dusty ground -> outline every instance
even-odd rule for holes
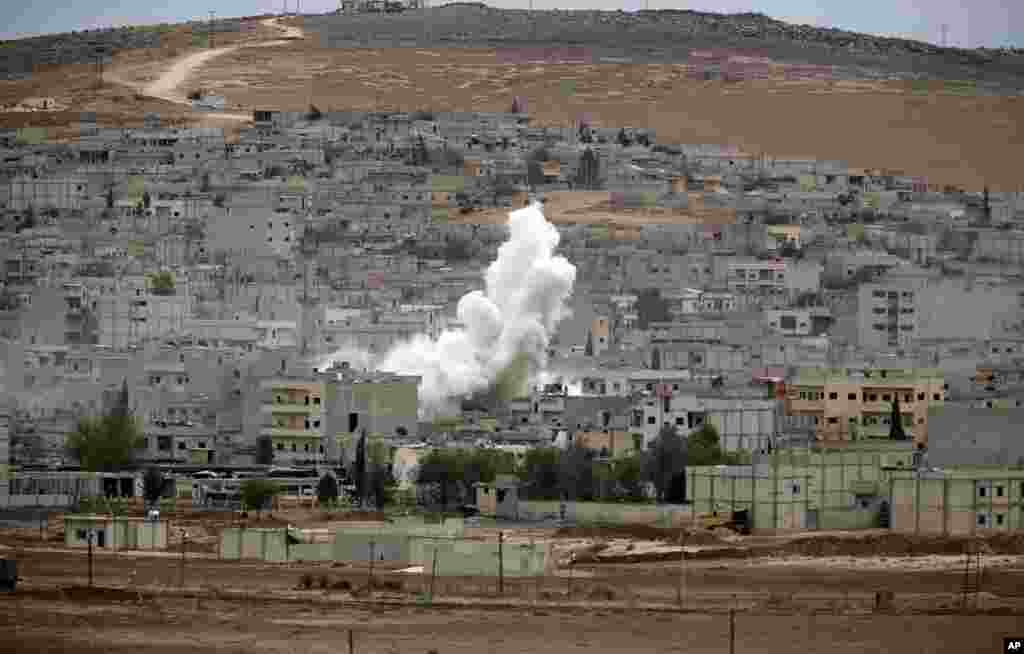
[[[323,48],[319,38],[308,34],[304,39],[253,48],[239,48],[193,60],[202,63],[185,75],[173,75],[174,89],[161,88],[163,96],[179,95],[200,86],[226,98],[229,113],[244,115],[259,106],[301,112],[314,103],[319,109],[370,108],[505,111],[516,94],[525,98],[537,124],[564,125],[586,113],[595,125],[628,125],[654,128],[659,142],[732,144],[748,152],[842,160],[853,166],[894,168],[943,184],[955,184],[978,190],[987,183],[992,190],[1017,190],[1021,184],[1014,165],[1024,150],[1024,97],[961,96],[939,93],[914,95],[903,82],[831,82],[764,80],[728,84],[688,80],[683,65],[577,64],[499,65],[495,49],[415,48],[359,49]],[[97,111],[100,123],[140,123],[144,111],[156,111],[170,120],[231,127],[238,119],[195,114],[180,105],[144,94],[186,46],[168,38],[162,48],[117,56],[110,79],[123,81],[100,90],[88,89],[94,75],[88,65],[41,72],[28,81],[0,83],[0,104],[17,104],[27,98],[51,97],[59,104]],[[0,112],[0,125],[63,125],[77,119],[77,112]],[[281,39],[282,30],[267,22],[255,34],[233,34],[216,44],[227,46]]]
[[[729,652],[729,621],[726,615],[675,615],[616,611],[562,611],[523,609],[484,610],[471,608],[441,610],[413,607],[358,607],[305,606],[286,603],[175,599],[139,603],[129,594],[60,599],[55,593],[31,593],[19,596],[0,598],[0,621],[18,651],[130,652],[143,645],[150,652],[210,651],[227,652],[345,652],[348,646],[348,629],[354,630],[352,651],[362,654],[497,653],[631,652]],[[1019,616],[898,615],[752,615],[738,613],[735,622],[735,651],[786,652],[863,652],[867,651],[996,652],[1002,637],[1019,629]]]
[[[86,557],[79,553],[22,551],[18,557],[23,582],[17,595],[0,596],[0,623],[19,651],[121,652],[145,643],[148,651],[171,652],[209,648],[227,652],[310,652],[345,651],[348,629],[354,629],[355,652],[544,652],[587,651],[610,652],[723,652],[728,646],[728,607],[736,606],[736,651],[813,652],[903,651],[986,652],[1020,628],[1021,614],[1006,614],[1014,603],[999,594],[1020,591],[1022,570],[996,569],[984,589],[981,614],[965,615],[955,610],[960,576],[956,571],[880,571],[817,566],[723,562],[689,565],[686,581],[686,614],[675,613],[676,564],[628,565],[596,581],[580,569],[573,578],[547,579],[539,596],[532,581],[507,580],[503,606],[496,605],[495,579],[437,580],[435,607],[419,605],[415,596],[429,584],[423,577],[375,574],[383,586],[372,603],[343,590],[295,590],[302,573],[329,576],[329,584],[365,585],[367,570],[310,566],[278,566],[189,558],[186,569],[186,595],[176,590],[179,559],[172,554],[163,557],[96,555],[95,584],[116,590],[91,592],[70,588],[86,583]],[[897,593],[895,613],[871,613],[871,593],[886,588]]]
[[[436,578],[434,607],[421,604],[430,587],[429,575],[398,573],[393,565],[375,565],[373,599],[364,592],[371,573],[365,564],[273,564],[220,561],[212,554],[218,528],[238,520],[229,514],[199,516],[183,511],[175,514],[176,523],[205,534],[209,544],[189,543],[181,590],[181,552],[94,554],[94,584],[109,591],[74,590],[89,580],[86,552],[63,548],[57,516],[42,542],[36,529],[0,530],[0,557],[17,559],[21,581],[17,595],[0,597],[0,621],[21,651],[120,652],[143,642],[156,653],[215,647],[219,651],[312,652],[345,650],[348,629],[355,629],[356,652],[558,652],[584,650],[615,652],[727,651],[728,608],[737,608],[736,652],[755,646],[760,651],[913,651],[985,652],[1020,626],[1024,609],[1024,539],[1009,536],[985,540],[980,598],[967,616],[960,609],[964,559],[961,540],[905,537],[884,532],[738,536],[727,532],[695,532],[687,537],[687,559],[679,561],[679,531],[652,527],[539,529],[502,527],[508,543],[532,539],[554,543],[559,561],[575,550],[579,562],[572,571],[556,567],[543,579],[508,579],[499,598],[496,578]],[[341,525],[341,518],[298,509],[262,517],[261,526],[295,525],[320,531]],[[894,592],[893,608],[886,614],[873,613],[875,592]],[[466,534],[493,540],[498,527],[487,527]],[[302,588],[304,575],[313,587]]]

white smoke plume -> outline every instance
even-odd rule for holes
[[[576,268],[563,257],[553,255],[561,239],[557,228],[546,220],[538,203],[509,214],[509,239],[500,246],[496,260],[489,267],[485,275],[486,290],[467,293],[458,303],[457,318],[465,327],[444,332],[436,341],[421,335],[394,348],[378,365],[379,369],[422,376],[420,392],[421,401],[427,408],[440,406],[446,399],[488,388],[520,352],[528,357],[535,371],[544,367],[551,334],[566,312],[565,303],[572,291],[576,275]]]
[[[447,400],[489,388],[501,372],[521,353],[529,359],[531,371],[535,374],[544,369],[550,339],[557,325],[567,314],[566,301],[572,293],[577,269],[565,258],[554,254],[560,240],[559,230],[546,220],[538,203],[509,214],[509,239],[500,246],[497,257],[485,272],[486,290],[467,293],[458,302],[457,316],[463,327],[446,331],[435,340],[425,335],[419,335],[395,347],[371,367],[395,373],[421,376],[420,403],[426,414],[445,406]],[[336,353],[328,357],[325,366],[339,357]]]

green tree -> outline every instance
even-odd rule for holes
[[[255,461],[257,465],[272,465],[274,458],[274,450],[272,438],[269,436],[260,436],[256,441],[256,450]]]
[[[356,444],[356,451],[353,463],[352,476],[354,480],[356,491],[360,506],[365,504],[367,492],[367,471],[368,467],[366,446],[367,448],[367,436],[364,428]]]
[[[278,483],[268,479],[245,479],[240,486],[240,493],[243,506],[247,510],[256,510],[258,517],[264,508],[265,509],[272,498],[282,491]]]
[[[165,477],[158,467],[154,466],[150,466],[146,471],[143,478],[143,494],[147,504],[151,506],[157,504],[162,496],[165,482]]]
[[[336,478],[330,474],[324,474],[321,478],[318,483],[317,491],[318,501],[321,506],[326,506],[332,504],[338,499],[339,493],[339,487]]]
[[[438,484],[440,491],[440,502],[443,510],[448,507],[450,499],[457,493],[457,487],[463,478],[462,460],[457,450],[450,448],[440,448],[429,451],[420,461],[417,482],[424,484]]]
[[[138,423],[129,408],[127,384],[125,380],[116,404],[108,414],[98,417],[86,416],[80,420],[74,432],[69,435],[67,443],[68,448],[78,459],[83,468],[90,471],[116,471],[132,463],[134,459],[135,450],[145,446],[145,439]]]
[[[643,460],[644,478],[654,485],[658,501],[666,501],[670,500],[669,493],[675,479],[684,474],[687,463],[687,444],[672,425],[666,424],[661,428],[657,437],[652,441],[644,455]]]
[[[720,444],[719,434],[714,426],[706,422],[699,429],[691,433],[687,439],[687,464],[693,466],[703,466],[718,465],[724,463],[724,456]]]
[[[902,418],[898,397],[897,395],[894,399],[891,412],[890,423],[890,429],[889,438],[893,440],[897,440],[904,441],[909,439],[903,427]]]
[[[560,489],[565,497],[575,500],[591,501],[595,499],[596,491],[596,482],[594,458],[594,452],[578,443],[573,442],[566,450],[559,452],[558,463]]]
[[[520,478],[525,484],[525,490],[531,499],[557,499],[561,490],[559,461],[561,452],[555,447],[540,447],[527,450],[520,472]]]
[[[619,489],[629,500],[639,500],[643,498],[643,466],[642,457],[638,452],[628,457],[613,462],[613,475]]]
[[[393,476],[391,466],[376,464],[371,466],[369,471],[370,477],[368,485],[368,489],[374,500],[375,505],[379,510],[394,503],[394,498],[397,486],[397,483]]]

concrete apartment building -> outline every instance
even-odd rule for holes
[[[714,426],[719,434],[722,447],[724,451],[757,450],[767,447],[777,433],[776,417],[778,412],[778,404],[774,398],[767,398],[763,392],[754,392],[732,397],[701,389],[687,390],[685,385],[676,390],[669,385],[660,385],[656,390],[655,397],[645,398],[636,402],[630,427],[631,433],[642,433],[644,449],[656,437],[663,425],[670,425],[683,435],[699,429],[706,423]]]
[[[364,430],[368,436],[385,440],[415,438],[418,431],[419,387],[420,377],[400,375],[379,372],[361,372],[342,363],[317,375],[323,386],[326,406],[324,432],[326,439],[326,450],[329,460],[334,461],[341,457],[351,461],[357,439]]]
[[[862,347],[881,349],[910,346],[920,340],[941,339],[954,339],[965,334],[972,334],[981,339],[991,338],[1004,322],[1019,323],[1021,313],[1019,291],[1011,287],[986,288],[971,284],[965,279],[947,279],[924,275],[894,274],[876,283],[862,285],[858,293],[858,341]]]
[[[301,378],[276,377],[259,381],[261,424],[260,437],[271,437],[275,454],[275,462],[292,464],[323,459],[325,455],[323,413],[324,387],[322,383]]]
[[[853,440],[889,437],[891,416],[894,402],[898,400],[905,433],[916,442],[928,444],[928,412],[933,407],[942,405],[946,395],[946,385],[940,371],[929,369],[815,369],[803,368],[795,371],[786,383],[785,415],[809,419],[808,424],[820,440]]]

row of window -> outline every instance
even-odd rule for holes
[[[989,496],[989,484],[979,484],[977,487],[977,493],[979,498],[984,498]],[[993,497],[1004,497],[1004,485],[994,485],[993,487],[995,492]],[[1020,487],[1020,494],[1021,498],[1024,498],[1024,482],[1021,482]]]
[[[304,428],[308,430],[312,428],[320,428],[320,419],[306,419],[304,422]],[[275,420],[275,427],[280,428],[290,428],[287,419],[283,418],[279,418]]]
[[[303,403],[307,406],[311,404],[319,406],[321,403],[321,398],[318,396],[307,396],[309,395],[303,397]],[[279,395],[275,395],[275,403],[284,404],[288,404],[292,402],[285,396]]]
[[[281,451],[285,451],[285,444],[279,441],[276,445],[276,450]],[[304,447],[303,451],[307,453],[311,451],[310,445],[307,443],[302,447]],[[291,452],[297,452],[297,444],[292,443],[290,449]],[[324,448],[321,444],[319,447],[319,453],[324,455]]]
[[[804,400],[823,400],[825,396],[824,392],[808,391],[799,391],[799,399]],[[879,393],[861,393],[862,401],[867,402],[875,402],[879,401]],[[880,393],[882,402],[890,402],[899,398],[899,394]],[[904,393],[902,402],[909,403],[913,402],[913,394]],[[858,393],[848,393],[848,400],[855,401],[858,399]],[[942,393],[933,393],[932,396],[934,401],[942,401]],[[829,400],[837,400],[839,394],[836,392],[829,392]],[[918,392],[917,397],[917,401],[924,401],[927,394]]]
[[[873,298],[884,299],[896,299],[901,296],[904,299],[910,300],[914,298],[914,293],[909,291],[904,291],[900,293],[892,291],[876,290],[872,292]]]
[[[855,416],[849,416],[849,423],[853,425],[861,424],[865,426],[891,425],[891,418],[887,416],[865,416],[860,420]],[[909,427],[913,425],[913,416],[909,415],[901,415],[903,425]],[[829,417],[827,421],[830,424],[839,424],[839,417]],[[918,424],[924,424],[924,418],[918,418]],[[815,418],[815,424],[817,424],[817,418]]]
[[[872,326],[875,331],[885,331],[894,332],[898,329],[902,331],[913,331],[916,327],[912,324],[903,324],[898,326],[894,324],[874,323]]]
[[[174,379],[178,385],[184,385],[190,383],[190,375],[179,375]],[[150,375],[149,381],[151,386],[155,386],[161,384],[163,380],[163,377],[159,375]]]

